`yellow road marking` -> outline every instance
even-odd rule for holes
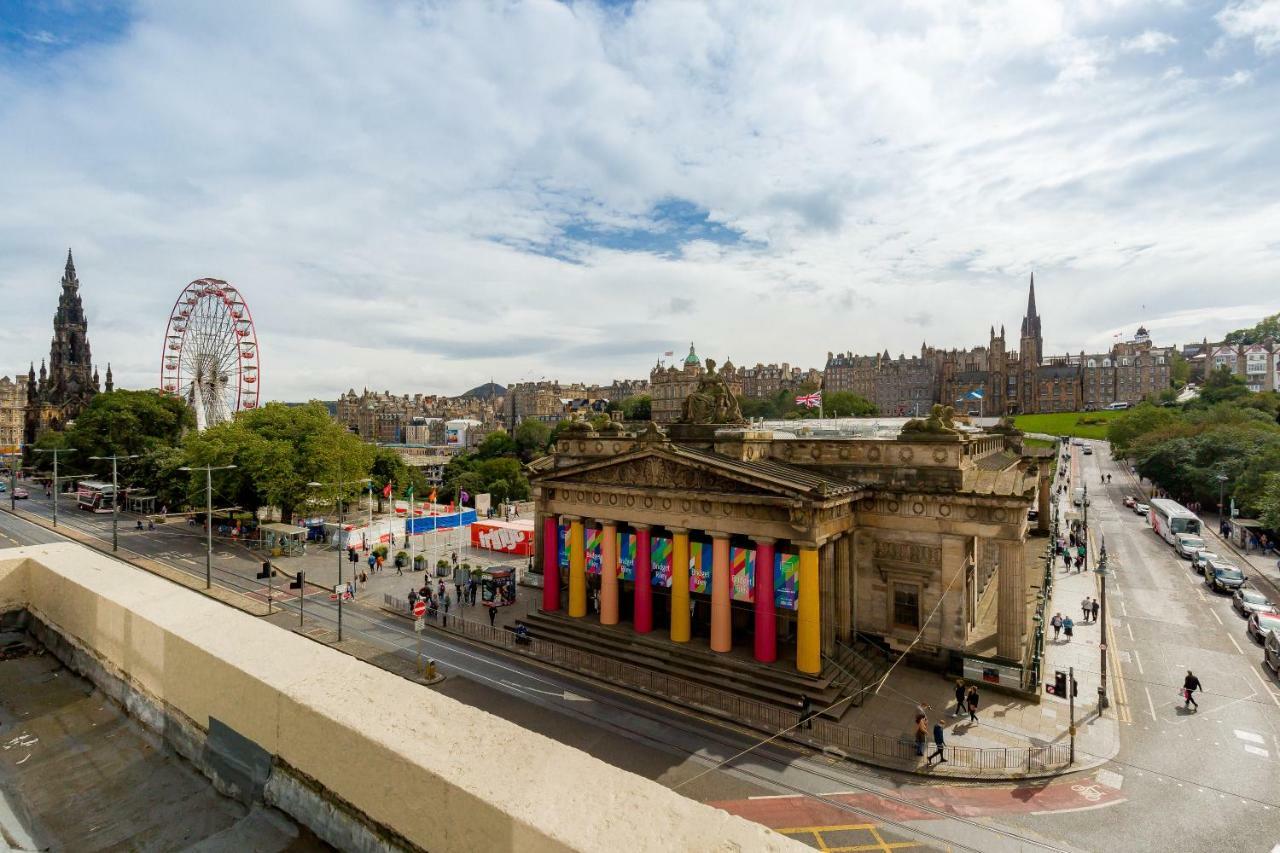
[[[860,824],[808,826],[777,829],[774,831],[785,834],[794,834],[824,832],[860,830],[871,830],[877,825],[873,823],[862,823]]]

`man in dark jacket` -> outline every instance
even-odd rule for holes
[[[940,721],[936,721],[933,726],[932,733],[935,746],[935,751],[928,756],[927,760],[927,764],[931,766],[935,758],[939,759],[939,763],[947,763],[948,760],[944,757],[945,742],[944,737],[944,729]]]
[[[1203,692],[1201,684],[1198,678],[1194,675],[1192,671],[1188,670],[1184,682],[1183,688],[1184,708],[1191,708],[1193,705],[1198,712],[1198,705],[1193,697],[1193,693],[1197,690]]]

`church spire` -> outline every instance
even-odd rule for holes
[[[1034,271],[1030,275],[1030,282],[1027,315],[1029,317],[1037,317],[1037,314],[1035,300],[1034,277]]]
[[[75,268],[71,249],[69,246],[65,268],[65,280],[75,281]]]
[[[108,363],[105,378],[105,390],[108,394],[113,391],[113,377],[110,363]]]

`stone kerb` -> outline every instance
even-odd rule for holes
[[[537,734],[436,693],[72,543],[0,551],[0,602],[22,606],[158,705],[207,731],[211,716],[252,740],[354,812],[427,850],[804,850],[798,842],[699,803]]]

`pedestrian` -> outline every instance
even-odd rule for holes
[[[1083,616],[1081,621],[1088,622],[1091,610],[1091,602],[1090,598],[1087,594],[1083,599],[1081,603]]]
[[[445,586],[443,579],[440,579],[438,583],[438,587],[437,591],[438,595],[442,599],[446,597]]]
[[[452,566],[456,569],[459,564],[458,556],[457,552],[452,552]]]
[[[1092,621],[1097,622],[1099,617],[1101,606],[1096,597],[1092,602],[1091,607]]]
[[[1056,642],[1059,638],[1063,623],[1062,617],[1060,612],[1054,615],[1051,620],[1051,626],[1053,627],[1054,635],[1054,641]]]
[[[1071,563],[1071,556],[1069,551],[1064,550],[1062,557],[1064,565],[1064,569],[1070,569]]]
[[[1070,642],[1073,636],[1074,621],[1068,616],[1064,618],[1062,626],[1064,634],[1066,638],[1066,642]]]
[[[416,591],[412,587],[409,591],[407,598],[410,612],[412,610],[419,597]]]
[[[959,716],[963,714],[964,710],[966,691],[966,687],[963,679],[957,679],[954,694],[956,702],[956,707],[953,716]]]
[[[928,729],[928,718],[923,714],[917,714],[915,726],[915,741],[916,755],[919,757],[925,757],[925,745],[927,741]]]
[[[397,558],[394,562],[396,568],[396,572],[397,576],[403,576],[402,562],[400,558]]]
[[[1201,684],[1198,678],[1188,669],[1185,679],[1182,692],[1184,701],[1184,709],[1194,706],[1196,711],[1198,711],[1198,704],[1193,697],[1193,693],[1197,690],[1203,692]]]
[[[931,766],[936,757],[940,763],[947,763],[948,760],[944,757],[945,744],[944,735],[944,729],[940,720],[934,723],[933,728],[933,738],[935,746],[934,752],[929,755],[926,762]]]
[[[442,621],[442,626],[447,628],[447,621],[450,608],[450,601],[447,595],[442,597],[443,614]]]
[[[980,699],[978,690],[976,686],[970,686],[966,696],[966,705],[968,712],[970,721],[974,723],[978,723],[977,711],[979,706]]]
[[[495,626],[496,619],[497,607],[495,606],[489,606],[489,619],[491,627]]]
[[[462,590],[463,586],[460,580],[455,579],[455,602],[460,603],[462,598]]]

